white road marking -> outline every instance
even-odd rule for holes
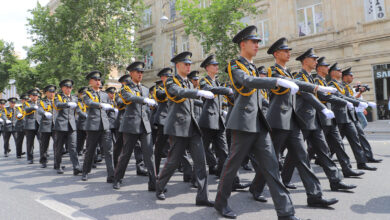
[[[36,200],[36,201],[49,208],[70,219],[75,220],[96,220],[96,219],[82,212],[77,209],[60,202],[59,202],[48,196],[43,196],[37,199]]]

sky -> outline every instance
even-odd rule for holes
[[[26,51],[22,48],[25,46],[31,46],[32,43],[28,36],[26,24],[27,24],[27,17],[30,17],[31,15],[28,11],[29,9],[33,9],[36,5],[38,1],[42,5],[46,5],[50,0],[0,0],[0,39],[13,43],[15,48],[16,54],[22,58],[26,58]]]

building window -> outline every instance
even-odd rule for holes
[[[199,7],[201,8],[205,8],[209,6],[209,1],[207,0],[200,0]]]
[[[251,21],[250,17],[248,16],[244,17],[243,16],[240,20],[240,22],[244,24],[246,26],[250,25]]]
[[[381,119],[390,119],[390,98],[389,100],[390,94],[390,63],[388,64],[374,65],[373,67],[373,71],[375,82],[375,89],[377,108],[378,118]]]
[[[153,48],[151,44],[149,45],[144,46],[143,50],[144,54],[143,61],[145,64],[145,69],[148,70],[153,69]]]
[[[297,0],[297,19],[299,34],[299,36],[305,36],[314,34],[319,33],[324,31],[324,21],[322,5],[321,0]]]
[[[176,16],[176,10],[175,3],[176,5],[176,0],[170,0],[170,20],[173,21],[174,21],[174,20]]]
[[[365,17],[367,22],[385,18],[385,9],[384,0],[364,0]]]
[[[205,45],[203,45],[205,41],[203,38],[203,36],[200,41],[201,47],[201,58],[204,58],[202,59],[206,58],[207,55],[205,47],[207,46]]]
[[[181,40],[181,48],[182,52],[184,51],[188,51],[190,50],[189,43],[189,39],[188,35],[182,35]]]
[[[269,41],[269,21],[267,18],[266,20],[262,20],[258,22],[258,32],[262,41],[261,41],[260,45],[263,46],[267,45]]]
[[[147,28],[151,26],[152,22],[152,12],[150,7],[144,10],[142,25],[143,24],[142,28],[143,26],[143,28]]]

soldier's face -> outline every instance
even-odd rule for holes
[[[30,100],[34,102],[37,101],[38,97],[37,95],[30,95]]]
[[[63,86],[62,88],[61,86],[62,92],[66,95],[70,95],[71,91],[72,91],[72,87]]]
[[[6,104],[0,104],[0,109],[4,109],[5,105]]]
[[[45,94],[48,99],[53,99],[54,95],[54,92],[50,92],[48,90]]]
[[[182,62],[180,62],[176,64],[177,71],[182,74],[187,75],[190,73],[191,69],[191,64],[186,63]]]
[[[139,71],[131,71],[130,74],[131,77],[134,82],[137,83],[141,82],[143,77],[143,72]]]
[[[206,69],[208,73],[213,74],[217,74],[219,69],[219,65],[217,64],[211,64],[207,66]]]
[[[190,80],[191,82],[194,86],[196,89],[199,85],[199,80]]]
[[[346,83],[352,83],[354,78],[353,79],[353,75],[346,75],[348,76],[344,76],[343,79]]]
[[[329,71],[329,67],[327,66],[320,66],[317,68],[317,72],[322,74],[323,75],[327,75]]]
[[[333,78],[340,79],[342,76],[342,72],[340,71],[332,71],[331,74],[332,79]]]
[[[91,86],[91,87],[95,88],[99,88],[101,85],[101,79],[91,79],[90,78],[89,83]]]
[[[288,62],[290,60],[291,54],[290,50],[277,50],[274,54],[275,58],[283,62]]]
[[[15,107],[15,103],[14,102],[10,102],[9,104],[11,108],[14,108]]]
[[[303,62],[304,64],[305,65],[309,67],[311,69],[315,69],[315,68],[317,64],[317,59],[315,58],[305,58]]]
[[[107,93],[110,99],[113,100],[114,98],[114,93],[108,92],[110,93]]]
[[[164,83],[165,83],[168,77],[166,76],[161,76],[160,78],[163,82]]]
[[[257,40],[246,40],[242,42],[240,43],[242,43],[241,46],[242,46],[241,49],[245,53],[253,57],[257,54],[259,46],[259,41]]]

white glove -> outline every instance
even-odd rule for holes
[[[214,94],[212,92],[204,90],[200,90],[197,92],[197,96],[203,97],[207,99],[212,99],[214,98]]]
[[[104,110],[109,110],[113,108],[110,104],[106,103],[100,103],[100,107]]]
[[[232,88],[229,88],[229,94],[233,94],[233,92]]]
[[[67,103],[70,108],[74,108],[78,105],[74,102],[69,102]]]
[[[52,117],[52,113],[48,112],[45,112],[44,114],[46,118],[51,119]]]
[[[22,118],[24,116],[20,113],[18,113],[17,116],[17,118]]]
[[[223,111],[223,116],[226,117],[227,115],[227,111]]]
[[[116,108],[114,108],[114,112],[117,113],[118,113],[118,109]]]
[[[337,92],[337,89],[332,87],[319,86],[318,90],[325,93],[332,93],[332,94]]]
[[[6,124],[11,124],[12,122],[10,120],[6,120]]]
[[[288,88],[290,89],[292,94],[296,94],[299,90],[299,89],[298,85],[291,81],[283,79],[281,79],[281,78],[277,80],[277,86],[282,86],[280,87]]]
[[[364,102],[360,102],[358,107],[360,108],[364,108],[364,109],[368,107],[368,104]]]
[[[0,123],[3,123],[4,121],[4,120],[0,118]]]
[[[36,110],[39,108],[37,107],[39,106],[35,105],[32,107]]]
[[[373,107],[371,108],[376,108],[377,104],[373,102],[368,102],[368,106]]]
[[[334,112],[326,108],[321,111],[324,115],[325,115],[327,119],[330,119],[335,118]]]
[[[349,109],[353,109],[354,107],[352,103],[351,102],[347,102],[347,108]]]
[[[143,101],[144,103],[151,107],[157,105],[156,101],[152,99],[148,98],[145,98]]]

